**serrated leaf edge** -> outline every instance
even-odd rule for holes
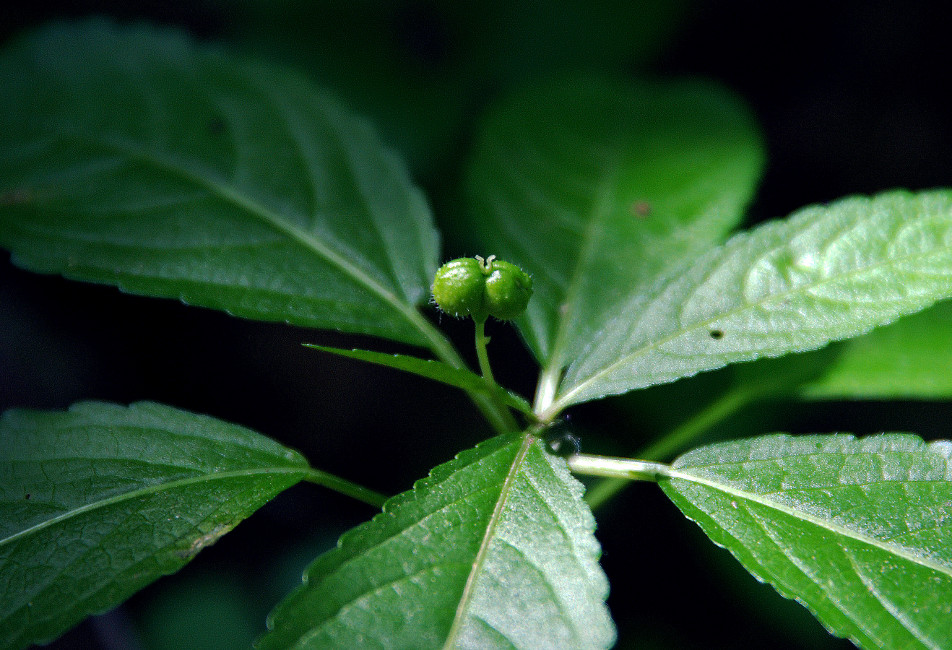
[[[524,433],[520,447],[511,464],[500,491],[500,495],[491,514],[488,524],[462,593],[460,599],[454,619],[444,644],[444,649],[448,650],[454,647],[461,631],[471,601],[476,580],[485,561],[497,527],[501,519],[510,495],[513,482],[532,444],[536,439]]]
[[[201,57],[203,62],[228,63],[250,85],[258,85],[247,73],[252,72],[268,77],[278,75],[323,101],[318,113],[332,124],[331,135],[341,140],[336,117],[342,118],[351,124],[361,141],[373,140],[375,157],[387,174],[406,182],[408,203],[430,214],[424,194],[412,181],[399,153],[381,141],[378,132],[370,120],[352,111],[325,89],[290,68],[266,65],[249,57],[239,57],[217,44],[199,44],[180,29],[137,23],[127,26],[108,18],[93,17],[80,21],[57,21],[20,39],[9,50],[21,56],[50,38],[58,39],[105,34],[123,46],[146,37],[145,47],[153,47],[157,38],[164,46],[171,45],[177,54]],[[451,348],[442,336],[416,308],[416,303],[426,295],[426,287],[412,286],[414,297],[398,296],[350,261],[345,251],[338,251],[226,184],[198,174],[170,156],[150,154],[134,143],[91,137],[85,133],[60,131],[56,137],[61,140],[80,144],[143,163],[155,169],[164,171],[206,191],[254,217],[323,259],[330,265],[376,296],[404,320],[420,337],[406,342],[425,345],[452,364],[456,361]],[[135,282],[119,273],[110,273],[100,278],[78,278],[90,281],[106,281],[131,294],[176,298],[187,304],[202,304],[238,316],[261,318],[241,310],[192,300],[187,289],[175,291],[143,291],[135,288]],[[271,96],[276,113],[286,125],[288,132],[300,149],[301,141],[282,96]],[[439,232],[431,222],[416,230],[425,247],[439,248]],[[389,270],[397,287],[406,291],[406,275],[395,265],[391,247],[384,245],[388,253]],[[79,265],[61,262],[54,268],[65,277],[74,279]],[[33,265],[24,262],[31,257],[11,251],[11,260],[29,270]],[[371,209],[365,208],[376,227],[376,219]],[[367,332],[385,337],[384,332]],[[358,184],[358,191],[367,190]]]
[[[854,540],[864,543],[912,562],[952,577],[952,567],[910,553],[901,547],[893,545],[868,535],[860,533],[844,526],[830,523],[820,518],[797,509],[781,504],[757,494],[729,487],[715,481],[698,477],[682,471],[671,469],[668,473],[668,479],[679,479],[709,487],[738,498],[747,500],[810,523],[818,527]]]
[[[384,503],[380,513],[342,534],[334,547],[313,561],[304,572],[301,584],[273,608],[267,618],[267,630],[271,631],[289,600],[299,591],[306,589],[312,581],[311,574],[316,571],[325,569],[321,564],[331,560],[334,554],[349,552],[348,547],[361,547],[361,538],[376,535],[389,513],[417,501],[423,497],[424,491],[434,488],[460,470],[494,454],[515,442],[515,437],[520,434],[513,433],[496,436],[458,453],[451,459],[433,468],[427,476],[415,481],[411,488],[392,497]],[[341,564],[351,561],[353,557],[343,559]]]
[[[891,266],[914,259],[935,256],[939,249],[935,249],[924,254],[920,252],[906,256],[888,257],[877,263],[861,267],[846,273],[823,278],[819,281],[800,285],[783,292],[766,294],[756,301],[744,303],[733,309],[719,312],[709,318],[678,329],[666,335],[617,358],[614,362],[589,375],[566,391],[560,390],[554,402],[540,417],[544,420],[550,420],[560,411],[577,402],[574,397],[600,378],[610,374],[633,359],[648,353],[690,332],[701,330],[720,320],[766,303],[781,301],[790,295],[804,293],[830,282],[839,282],[854,275],[867,274],[885,266]],[[734,246],[739,247],[760,229],[777,228],[790,223],[790,219],[766,223],[758,229],[739,233],[701,259],[712,258]],[[916,313],[933,305],[944,298],[939,297],[919,308],[903,312],[888,320],[877,323],[868,323],[854,335],[845,338],[851,338],[870,332],[874,327],[888,324],[905,315]],[[922,195],[913,192],[895,191],[871,196],[859,196],[845,197],[838,202],[860,199],[870,202],[876,199],[900,195],[913,198]],[[779,354],[768,354],[743,357],[747,359],[766,358],[775,358],[786,354],[822,348],[829,343],[843,338],[831,338],[824,343]],[[666,277],[654,287],[653,297],[661,296],[667,287],[678,282],[685,269],[681,273]],[[790,217],[794,219],[803,214],[805,226],[813,225],[805,218],[809,211],[825,206],[806,206]],[[586,397],[581,401],[589,401],[613,394],[604,392]],[[601,339],[600,335],[596,335],[589,347]]]

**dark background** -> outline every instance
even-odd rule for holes
[[[432,200],[437,220],[447,234],[446,258],[458,250],[452,226],[456,173],[481,108],[511,86],[569,67],[622,73],[714,77],[743,96],[761,121],[768,150],[768,168],[750,215],[751,221],[782,216],[805,204],[898,187],[915,189],[951,184],[952,118],[948,103],[950,44],[947,16],[929,2],[839,2],[791,4],[785,12],[760,1],[624,3],[596,10],[581,2],[482,2],[471,8],[433,2],[114,2],[104,1],[8,5],[0,41],[47,20],[101,14],[182,26],[198,37],[293,65],[334,89],[378,123],[384,139],[402,151]],[[154,400],[239,423],[300,449],[317,466],[390,494],[406,489],[433,466],[489,435],[468,401],[453,391],[413,377],[328,357],[300,348],[301,341],[402,351],[386,342],[234,319],[220,313],[21,272],[0,253],[0,407],[62,408],[79,399]],[[757,583],[679,514],[652,484],[634,486],[598,513],[605,568],[613,583],[609,604],[619,629],[619,647],[698,648],[831,648],[851,645],[827,636],[806,611]],[[280,496],[174,577],[160,580],[113,613],[83,623],[52,648],[228,648],[246,646],[263,628],[266,612],[297,582],[302,568],[348,528],[372,516],[373,509],[306,484]],[[929,437],[947,437],[948,405],[919,403],[803,405],[780,403],[740,413],[723,427],[728,432],[912,430]],[[587,451],[628,454],[662,432],[647,414],[651,405],[685,404],[683,416],[718,392],[718,372],[679,385],[578,408],[570,415]],[[491,352],[499,379],[531,396],[534,364],[513,331],[496,325]],[[469,325],[443,320],[463,351],[471,349]],[[675,390],[689,401],[666,401]]]

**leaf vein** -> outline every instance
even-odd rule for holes
[[[697,476],[678,469],[671,469],[669,473],[670,477],[701,485],[734,497],[755,503],[847,538],[862,542],[910,562],[952,577],[952,567],[922,556],[918,556],[901,547],[886,543],[875,537],[842,525],[827,521],[805,512],[763,497],[763,495],[753,492],[742,490],[718,481]]]
[[[19,531],[0,540],[0,547],[39,531],[80,515],[121,502],[128,501],[150,494],[175,489],[181,487],[204,482],[211,482],[244,477],[252,477],[260,475],[265,477],[280,474],[299,474],[303,477],[306,471],[302,468],[291,468],[274,466],[251,469],[235,470],[205,474],[199,476],[180,479],[157,485],[150,486],[88,504]]]

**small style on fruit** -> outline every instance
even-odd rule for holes
[[[432,287],[433,299],[441,310],[455,317],[471,317],[477,321],[484,321],[489,315],[501,320],[509,320],[521,314],[526,308],[532,293],[532,278],[516,265],[490,257],[484,259],[478,256],[473,258],[460,258],[449,261],[437,271]]]

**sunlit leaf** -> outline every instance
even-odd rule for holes
[[[553,411],[575,403],[669,381],[736,362],[816,349],[832,341],[858,335],[952,296],[952,194],[946,191],[915,193],[895,191],[870,198],[852,197],[828,205],[807,207],[786,220],[769,223],[734,238],[696,261],[688,270],[625,303],[578,360],[569,367]]]
[[[305,573],[304,584],[275,609],[269,620],[270,632],[259,641],[259,648],[394,647],[431,648],[454,647],[503,648],[603,648],[612,645],[615,632],[604,604],[608,584],[597,563],[600,548],[592,533],[595,521],[581,499],[581,485],[569,475],[563,460],[546,452],[540,442],[516,434],[494,438],[438,467],[410,491],[393,498],[376,518],[344,535],[335,549],[317,559]]]
[[[832,633],[849,638],[864,648],[947,648],[952,635],[952,443],[945,441],[927,443],[909,434],[886,434],[857,439],[850,435],[798,436],[776,435],[718,444],[692,451],[677,460],[660,486],[687,516],[697,522],[712,540],[728,549],[754,576],[773,585],[781,595],[801,601]]]

